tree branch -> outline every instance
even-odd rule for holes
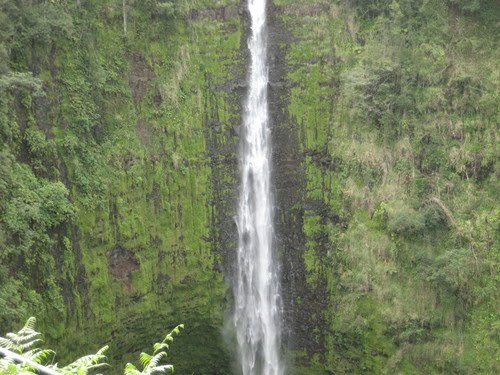
[[[16,363],[23,363],[27,364],[35,369],[41,373],[48,375],[62,375],[62,374],[47,367],[39,364],[33,361],[28,359],[21,355],[13,352],[7,349],[0,347],[0,355],[4,356],[4,357],[13,359]]]

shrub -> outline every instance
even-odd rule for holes
[[[389,230],[395,234],[408,237],[417,235],[421,233],[425,227],[425,218],[422,213],[408,206],[402,202],[398,202],[389,207],[388,212],[388,220],[387,225]]]

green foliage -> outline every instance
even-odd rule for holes
[[[420,1],[408,0],[335,2],[324,10],[305,1],[280,1],[284,14],[279,17],[286,31],[293,35],[293,42],[285,42],[287,80],[280,94],[288,101],[288,117],[297,123],[307,187],[297,204],[305,213],[302,218],[306,247],[303,258],[308,294],[329,296],[328,308],[323,310],[326,321],[307,322],[308,331],[329,333],[310,337],[324,343],[323,371],[335,373],[485,374],[498,372],[498,345],[488,348],[496,334],[494,305],[499,293],[491,287],[498,279],[498,236],[491,231],[496,228],[497,182],[498,152],[494,141],[499,116],[492,103],[498,98],[499,76],[495,66],[498,59],[498,17],[491,17],[500,10],[496,1]],[[300,349],[306,351],[312,369],[318,366],[312,355],[318,351],[317,346],[305,344]],[[307,368],[301,351],[296,359],[298,368]],[[321,209],[310,208],[310,202]]]
[[[174,372],[174,366],[169,364],[161,364],[162,360],[166,358],[167,354],[166,350],[169,349],[169,343],[174,340],[174,335],[178,335],[181,329],[185,326],[181,324],[176,327],[164,338],[162,342],[154,344],[154,351],[152,356],[144,352],[140,354],[140,360],[143,370],[139,371],[133,364],[129,363],[125,366],[125,375],[149,375],[155,373],[163,373],[169,371]]]
[[[455,5],[461,9],[462,10],[468,12],[474,12],[479,10],[481,5],[481,1],[479,0],[448,0],[449,3]]]
[[[37,96],[43,95],[42,84],[41,80],[33,77],[31,72],[26,73],[22,72],[10,72],[0,76],[0,92],[7,90],[13,91],[22,89],[26,89],[31,91]]]
[[[176,320],[188,318],[197,323],[184,351],[179,351],[176,370],[191,372],[200,368],[227,373],[229,363],[218,328],[222,323],[227,285],[216,265],[219,260],[213,249],[221,247],[212,241],[210,164],[207,155],[206,121],[215,121],[228,129],[236,114],[237,107],[220,88],[235,75],[232,67],[239,62],[241,32],[239,14],[225,21],[208,22],[196,13],[220,5],[237,5],[236,0],[212,1],[128,1],[128,34],[123,38],[122,2],[113,0],[57,1],[0,1],[0,330],[6,330],[36,312],[48,340],[63,362],[113,334],[118,345],[109,351],[109,362],[131,360],[158,331],[151,323],[164,313]],[[116,248],[124,248],[135,256],[133,270],[119,276],[111,273],[107,253]],[[233,178],[232,171],[221,178],[228,181]],[[234,142],[232,136],[216,142]]]
[[[55,352],[51,350],[43,350],[38,347],[41,341],[41,334],[35,330],[36,318],[30,317],[22,329],[16,333],[7,333],[6,338],[0,337],[0,349],[8,349],[0,352],[3,358],[0,358],[0,374],[5,375],[49,373],[68,375],[85,375],[106,366],[106,357],[104,353],[110,348],[106,345],[94,354],[81,357],[64,367],[60,367],[56,364],[52,364]],[[149,375],[155,373],[164,373],[175,370],[172,365],[161,364],[162,359],[166,358],[169,345],[174,340],[174,336],[179,334],[184,325],[180,324],[168,333],[162,342],[154,344],[154,352],[152,356],[141,352],[140,359],[144,371],[140,371],[130,363],[126,365],[124,371],[124,375]]]
[[[387,226],[390,232],[396,234],[410,237],[421,234],[425,227],[425,218],[422,213],[406,205],[402,202],[394,202],[387,210],[388,219],[387,222]]]
[[[240,4],[236,0],[129,1],[129,33],[123,38],[120,1],[18,1],[0,0],[0,329],[7,329],[37,311],[49,342],[64,360],[113,334],[119,348],[109,350],[109,361],[128,360],[145,349],[148,338],[158,332],[158,316],[163,314],[196,322],[176,355],[178,372],[230,373],[229,360],[220,336],[227,286],[219,270],[222,228],[219,202],[227,200],[236,184],[231,154],[237,138],[229,135],[238,119],[240,95],[233,85],[246,76],[241,15],[219,17],[216,7]],[[307,285],[300,285],[297,307],[308,295],[324,304],[307,319],[313,353],[300,347],[302,373],[364,373],[497,373],[498,316],[495,312],[498,280],[498,212],[492,209],[496,203],[498,96],[498,2],[453,0],[337,1],[275,0],[273,22],[279,19],[284,41],[285,64],[279,66],[286,82],[273,90],[284,90],[279,106],[288,116],[283,125],[292,133],[297,127],[300,153],[306,184],[294,210],[296,223],[303,223],[307,250],[303,256]],[[119,247],[134,260],[129,273],[112,275],[106,254]]]
[[[51,364],[56,352],[50,350],[42,350],[38,346],[41,341],[41,334],[35,330],[36,318],[30,317],[23,328],[17,333],[7,333],[6,338],[0,337],[0,349],[4,348],[9,351],[0,353],[4,356],[0,360],[0,374],[4,375],[25,374],[35,374],[41,371],[67,375],[72,374],[84,375],[105,365],[103,362],[106,358],[103,353],[108,349],[107,345],[94,354],[85,356],[66,366],[59,368],[57,364]],[[11,353],[19,354],[19,356],[12,355]]]

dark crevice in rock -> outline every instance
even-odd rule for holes
[[[129,78],[129,84],[135,105],[143,99],[150,84],[155,78],[155,76],[153,71],[147,62],[143,54],[139,52],[132,53],[130,58],[131,64],[131,72]]]
[[[216,271],[222,271],[228,280],[232,279],[235,262],[235,250],[237,246],[237,230],[234,218],[236,214],[238,197],[239,176],[238,171],[239,138],[242,110],[247,88],[246,76],[249,56],[247,46],[247,41],[249,30],[249,21],[247,12],[242,10],[246,7],[243,0],[239,6],[200,11],[192,14],[192,18],[201,17],[214,17],[219,20],[225,20],[234,16],[240,16],[242,34],[238,55],[238,59],[233,61],[231,78],[224,82],[215,84],[209,74],[205,76],[204,95],[204,127],[205,138],[207,142],[207,154],[211,171],[210,181],[212,196],[208,201],[210,217],[210,234],[208,240],[214,253],[218,255],[219,263],[215,265]],[[219,102],[218,97],[222,94],[226,94],[225,99],[229,105],[230,119],[227,123],[219,119]]]
[[[239,6],[224,6],[222,7],[214,8],[198,10],[193,10],[188,14],[187,19],[190,20],[201,19],[205,19],[221,21],[225,21],[229,19],[237,16],[242,13],[242,8]]]
[[[301,14],[315,14],[326,9],[322,6],[303,6],[307,9],[277,7],[269,4],[269,66],[270,70],[269,101],[273,142],[273,176],[276,200],[275,214],[277,243],[281,264],[281,272],[282,294],[284,306],[284,340],[289,349],[305,350],[309,355],[324,352],[324,337],[327,325],[325,316],[328,300],[326,276],[319,272],[315,285],[307,282],[308,273],[304,263],[304,254],[306,250],[306,236],[303,230],[305,213],[307,207],[305,194],[306,190],[306,174],[304,168],[305,154],[301,142],[301,127],[287,112],[289,93],[291,85],[286,76],[290,68],[286,59],[288,49],[294,39],[291,32],[281,20],[281,16],[287,12],[301,12]],[[330,214],[332,222],[337,219]]]
[[[137,270],[141,267],[138,259],[133,252],[132,252],[119,246],[110,250],[106,253],[109,273],[115,278],[125,283],[125,284],[130,290],[131,286],[131,282],[132,272]]]

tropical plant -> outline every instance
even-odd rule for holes
[[[22,329],[16,333],[7,333],[5,337],[0,337],[0,360],[0,375],[27,375],[39,373],[49,375],[83,375],[107,365],[104,353],[109,347],[105,346],[95,353],[80,358],[66,366],[59,368],[57,364],[52,363],[56,353],[48,349],[42,349],[37,346],[41,343],[41,334],[35,330],[36,321],[35,317],[30,317]],[[184,325],[180,324],[168,333],[162,342],[154,344],[153,356],[142,352],[139,358],[144,369],[140,372],[133,364],[127,363],[124,371],[125,375],[142,375],[159,374],[174,370],[173,365],[160,363],[167,357],[167,350],[175,335],[179,334]]]
[[[41,341],[41,334],[35,330],[36,320],[34,317],[30,317],[22,329],[16,333],[7,333],[5,338],[0,336],[0,354],[4,356],[0,361],[0,375],[43,373],[51,375],[60,374],[71,374],[86,375],[91,369],[95,369],[105,365],[104,361],[105,357],[103,353],[108,349],[108,346],[103,346],[97,353],[85,356],[66,366],[61,368],[56,364],[49,364],[55,355],[55,351],[39,348],[38,345]]]
[[[167,334],[163,341],[159,343],[155,343],[153,347],[154,351],[152,355],[143,352],[140,355],[140,361],[143,367],[142,372],[137,369],[138,368],[129,362],[125,367],[125,375],[148,375],[156,373],[163,373],[169,371],[174,371],[174,366],[169,364],[161,364],[162,360],[168,356],[166,351],[169,347],[168,343],[173,341],[174,335],[178,335],[181,329],[185,328],[183,324],[176,326],[169,334]]]
[[[29,318],[23,328],[18,333],[7,333],[6,337],[0,337],[0,354],[6,356],[0,360],[0,373],[16,373],[16,370],[25,370],[29,367],[36,367],[34,364],[38,365],[46,361],[55,354],[50,350],[43,350],[35,346],[41,342],[40,335],[35,329],[36,318]],[[24,363],[15,364],[20,361],[20,357],[24,358]]]

